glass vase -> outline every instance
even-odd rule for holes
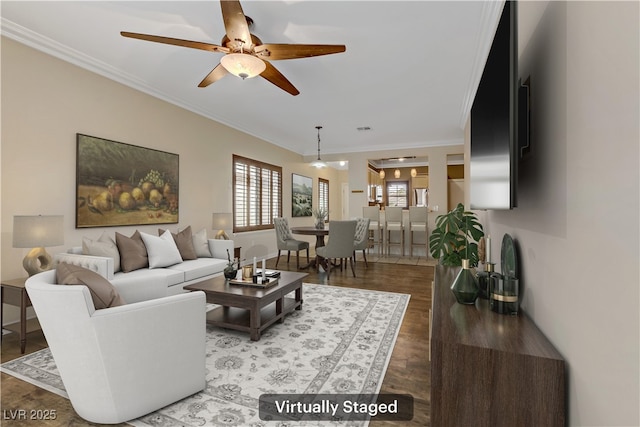
[[[470,263],[468,259],[462,259],[462,268],[458,273],[452,284],[451,289],[458,303],[463,304],[474,304],[478,296],[479,290],[478,283],[474,274],[469,267]]]
[[[508,276],[504,276],[495,272],[490,275],[490,307],[492,311],[502,314],[517,315],[519,307],[519,280],[516,278]]]

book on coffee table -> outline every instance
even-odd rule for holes
[[[243,280],[245,279],[230,279],[228,283],[235,285],[249,286],[253,287],[264,288],[270,287],[275,285],[279,282],[277,278],[269,279],[269,281],[264,283],[261,282],[261,277],[258,278],[258,283],[254,283],[251,279]]]

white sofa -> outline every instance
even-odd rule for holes
[[[42,328],[73,408],[83,418],[94,423],[114,424],[140,417],[202,390],[205,386],[205,333],[205,296],[203,292],[193,292],[97,310],[87,287],[80,285],[56,286],[56,270],[49,270],[30,277],[26,283],[26,289]]]
[[[214,258],[200,258],[185,261],[168,267],[158,268],[145,268],[128,272],[114,272],[114,258],[82,255],[82,247],[71,248],[68,253],[60,253],[55,256],[55,262],[63,262],[83,267],[96,272],[112,283],[126,303],[133,303],[178,294],[184,292],[183,287],[196,282],[221,275],[228,263],[227,252],[233,257],[234,251],[234,242],[230,240],[208,239],[209,249]],[[53,279],[55,284],[55,274]]]

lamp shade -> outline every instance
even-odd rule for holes
[[[396,168],[394,172],[394,177],[396,178],[400,178],[401,174],[401,171],[400,170]]]
[[[14,216],[13,233],[13,247],[18,248],[32,248],[23,260],[23,266],[30,276],[53,268],[53,262],[52,258],[43,247],[48,246],[59,246],[64,244],[63,223],[63,216],[58,216]]]
[[[417,178],[417,172],[416,168],[412,168],[410,172],[411,177],[415,178],[416,176]]]
[[[266,68],[266,64],[260,59],[252,55],[244,53],[231,53],[224,56],[220,61],[223,67],[230,73],[243,79],[252,78],[262,73]]]
[[[59,246],[64,244],[63,223],[63,215],[53,215],[47,216],[40,215],[36,216],[14,216],[13,231],[13,248],[27,248],[42,247]]]
[[[384,179],[386,176],[385,170],[384,169],[380,169],[379,173],[379,177],[382,179]]]
[[[228,240],[229,238],[225,231],[233,228],[232,221],[233,223],[233,218],[231,213],[212,213],[212,230],[219,230],[215,238],[220,239]]]

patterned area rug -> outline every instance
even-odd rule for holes
[[[258,397],[264,393],[311,394],[354,394],[379,392],[410,296],[403,294],[319,285],[304,284],[302,309],[286,316],[284,323],[276,323],[265,331],[258,342],[250,341],[248,334],[207,326],[207,385],[203,391],[129,423],[135,426],[281,426],[283,422],[269,422],[260,420],[258,410]],[[55,393],[67,397],[50,352],[46,349],[3,364],[0,370]],[[296,425],[327,427],[327,422],[302,422]],[[343,423],[350,426],[365,426],[367,421]]]

